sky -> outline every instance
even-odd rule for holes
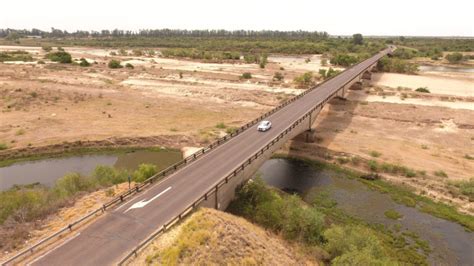
[[[347,1],[343,0],[293,0],[289,1],[247,0],[170,0],[166,1],[154,0],[135,0],[131,1],[117,0],[5,0],[1,2],[0,28],[28,29],[35,28],[49,31],[52,27],[69,31],[82,30],[120,29],[129,30],[169,28],[173,29],[280,30],[292,30],[325,31],[332,35],[351,35],[356,32],[365,35],[416,36],[474,36],[474,0],[431,1],[417,0],[378,1],[372,0]]]

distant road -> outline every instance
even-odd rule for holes
[[[362,62],[356,66],[327,81],[303,97],[284,107],[267,118],[273,123],[272,129],[264,133],[258,132],[255,125],[176,172],[160,183],[152,187],[130,201],[107,213],[86,228],[33,262],[34,265],[107,265],[114,264],[166,222],[175,217],[198,198],[205,194],[213,185],[235,169],[239,165],[254,154],[311,109],[324,100],[343,85],[357,76],[389,52],[387,49]]]

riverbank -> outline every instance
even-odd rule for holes
[[[319,169],[329,169],[333,171],[342,173],[345,176],[349,178],[356,179],[373,189],[383,193],[387,193],[396,202],[404,205],[408,207],[412,207],[436,217],[455,222],[465,227],[466,230],[470,231],[474,231],[474,216],[460,212],[454,207],[438,201],[434,201],[427,197],[418,194],[412,188],[399,184],[390,183],[384,180],[384,175],[378,175],[383,179],[369,180],[361,178],[370,174],[370,172],[364,172],[359,169],[339,165],[330,160],[326,160],[305,154],[296,154],[294,153],[290,155],[281,152],[274,155],[274,158],[282,158],[302,160],[307,163]]]
[[[178,151],[181,147],[187,145],[194,146],[199,145],[197,141],[191,137],[174,135],[170,136],[164,136],[142,137],[108,138],[103,140],[93,141],[86,141],[64,142],[59,144],[40,146],[33,146],[25,148],[11,149],[0,151],[0,167],[8,166],[19,162],[32,161],[51,158],[56,158],[92,154],[102,154],[125,153],[140,150],[155,151],[170,150],[174,150]]]
[[[27,175],[31,179],[26,179],[21,175],[14,181],[1,179],[15,176],[14,166],[2,168],[2,175],[0,179],[4,191],[0,191],[0,252],[5,258],[27,246],[32,245],[37,241],[50,235],[59,229],[72,223],[88,213],[97,209],[117,195],[129,189],[128,179],[131,178],[131,187],[137,182],[141,182],[182,158],[180,152],[162,148],[151,148],[138,150],[129,148],[98,150],[108,155],[89,154],[92,150],[85,150],[89,155],[82,154],[67,158],[46,159],[40,161],[20,164],[22,174],[36,170],[36,174]],[[108,164],[100,165],[108,160],[99,159],[104,156],[113,159]],[[63,162],[72,159],[76,161],[67,163]],[[43,174],[41,169],[49,169]],[[3,187],[11,183],[11,187]],[[41,175],[46,173],[46,179]],[[86,222],[89,224],[93,219]],[[86,161],[91,157],[89,163]]]

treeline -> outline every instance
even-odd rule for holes
[[[80,38],[89,37],[181,37],[185,36],[190,37],[215,37],[238,38],[246,37],[257,38],[272,38],[295,39],[316,39],[329,38],[329,33],[322,31],[278,31],[264,30],[260,31],[248,30],[235,30],[231,31],[225,30],[190,30],[168,29],[142,29],[137,31],[114,29],[115,30],[85,31],[80,30],[73,32],[52,28],[51,31],[44,31],[37,29],[33,29],[29,30],[25,29],[21,30],[13,29],[0,29],[0,37],[5,37],[15,35],[18,37],[35,36],[46,38],[53,38],[76,37]]]

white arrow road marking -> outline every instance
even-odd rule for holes
[[[138,208],[142,208],[149,204],[151,202],[159,197],[163,194],[170,190],[173,187],[168,187],[168,188],[158,194],[152,198],[146,201],[144,200],[137,202],[127,209],[124,213],[128,212],[130,210]]]

